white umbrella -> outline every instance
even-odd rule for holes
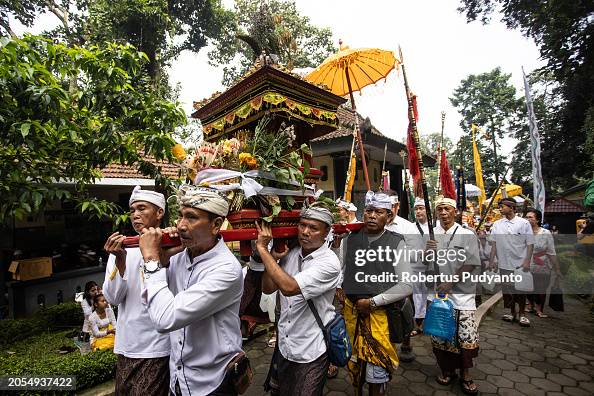
[[[466,196],[469,197],[476,197],[480,196],[481,192],[481,189],[478,187],[472,184],[465,184]]]

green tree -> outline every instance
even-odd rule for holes
[[[594,3],[590,0],[576,0],[572,1],[558,0],[526,1],[522,0],[461,0],[459,11],[465,13],[469,22],[479,20],[485,23],[489,23],[494,14],[500,16],[509,29],[519,29],[525,36],[533,39],[539,48],[541,57],[548,63],[538,71],[557,83],[550,91],[555,98],[553,103],[545,102],[554,119],[549,128],[541,128],[542,136],[542,149],[543,175],[549,189],[558,190],[571,186],[583,178],[590,177],[594,167],[594,144],[594,125],[591,120],[594,113],[594,18]]]
[[[44,35],[71,45],[99,45],[107,41],[133,45],[148,56],[149,61],[144,63],[155,87],[161,88],[163,96],[171,94],[165,69],[182,51],[187,50],[197,52],[206,45],[209,39],[217,39],[232,20],[232,13],[223,8],[220,0],[120,0],[116,1],[98,0],[33,0],[28,2],[0,0],[0,24],[6,32],[11,32],[8,22],[8,14],[12,15],[26,26],[31,26],[36,16],[44,12],[52,12],[60,21],[59,26]]]
[[[182,52],[186,50],[197,52],[204,47],[209,39],[217,40],[232,21],[232,13],[223,8],[220,0],[186,0],[182,1],[166,0],[120,0],[116,1],[96,0],[89,3],[89,13],[87,30],[90,39],[94,42],[112,41],[132,44],[149,57],[148,69],[149,75],[155,79],[166,77],[163,69]]]
[[[509,82],[511,75],[502,73],[499,67],[489,72],[476,75],[469,75],[466,79],[462,80],[458,88],[456,88],[450,100],[453,106],[457,108],[463,119],[460,123],[461,128],[469,134],[461,142],[461,150],[458,154],[472,159],[471,125],[475,124],[486,130],[485,136],[491,141],[477,142],[481,156],[482,167],[486,186],[492,187],[499,181],[506,171],[505,156],[501,154],[499,141],[507,136],[514,136],[519,130],[527,128],[525,120],[521,118],[524,101],[520,98],[516,98],[516,88]]]
[[[227,86],[231,84],[247,71],[253,63],[255,58],[264,50],[269,54],[278,57],[278,61],[289,68],[298,67],[314,67],[318,65],[329,55],[336,51],[332,41],[332,32],[327,28],[320,28],[312,25],[308,17],[300,15],[293,0],[236,0],[233,21],[223,33],[215,42],[215,49],[209,53],[209,63],[214,66],[223,66],[224,75],[223,82]]]
[[[77,203],[81,211],[97,216],[112,215],[119,210],[114,204],[96,199],[88,193],[87,186],[102,176],[100,170],[111,163],[137,166],[142,173],[156,179],[157,185],[166,187],[168,181],[161,176],[160,168],[145,160],[143,154],[152,156],[159,160],[172,160],[171,149],[175,143],[172,137],[173,129],[185,121],[185,115],[178,105],[161,99],[148,88],[149,80],[141,67],[148,59],[132,47],[115,44],[86,48],[54,44],[51,40],[26,35],[22,40],[0,39],[0,134],[2,141],[0,152],[0,224],[13,216],[19,218],[42,209],[50,200],[61,199]],[[67,88],[73,76],[77,85],[75,92]],[[69,188],[57,181],[67,181],[73,185]]]

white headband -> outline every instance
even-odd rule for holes
[[[197,187],[190,185],[182,185],[178,191],[178,195],[181,205],[195,208],[203,210],[223,217],[227,216],[229,209],[229,204],[226,198],[220,195],[216,190],[202,187]]]
[[[130,207],[134,202],[141,201],[145,201],[153,204],[160,208],[165,210],[166,203],[164,195],[160,193],[154,191],[148,190],[142,190],[140,186],[136,186],[133,190],[130,197],[129,202]]]
[[[436,207],[440,205],[447,205],[452,207],[455,209],[457,208],[456,201],[456,200],[449,198],[444,197],[440,197],[436,200],[435,205]]]
[[[305,207],[301,210],[300,217],[306,219],[311,219],[320,221],[326,223],[327,225],[332,226],[334,222],[334,217],[331,212],[327,209],[322,207],[317,207]]]
[[[425,202],[423,198],[417,197],[416,196],[414,203],[414,207],[419,206],[425,206]]]
[[[387,195],[384,193],[375,193],[372,191],[368,191],[365,198],[365,208],[369,207],[380,208],[390,210],[392,210],[393,202],[392,197]]]

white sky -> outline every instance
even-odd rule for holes
[[[313,24],[331,28],[336,44],[340,38],[352,48],[361,47],[376,47],[397,52],[398,44],[402,46],[409,83],[413,92],[418,95],[419,117],[419,129],[422,134],[441,131],[441,110],[446,112],[445,134],[455,142],[463,132],[459,126],[460,116],[450,104],[449,99],[454,90],[467,75],[487,72],[500,65],[505,73],[512,73],[512,81],[519,95],[523,95],[521,66],[528,73],[542,64],[539,59],[539,53],[533,41],[525,38],[517,31],[507,30],[504,25],[496,20],[485,26],[478,22],[467,24],[464,16],[456,12],[459,0],[419,0],[413,1],[367,0],[295,0],[301,13],[308,16]],[[359,112],[365,116],[369,116],[372,122],[383,134],[404,142],[407,125],[407,108],[402,79],[393,71],[387,81],[365,88],[361,94],[354,94]],[[181,82],[180,99],[187,114],[191,113],[193,101],[209,97],[214,91],[221,90],[222,70],[207,65],[207,48],[198,53],[184,53],[171,65],[170,76],[172,83]],[[56,24],[57,19],[50,15],[43,15],[31,31],[39,32]],[[515,143],[507,138],[503,143],[503,152],[509,154]],[[13,27],[18,33],[24,30],[15,23]],[[232,6],[233,0],[224,0],[224,4]]]

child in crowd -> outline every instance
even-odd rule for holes
[[[91,329],[90,345],[93,351],[107,349],[113,349],[114,345],[116,329],[116,321],[114,313],[102,294],[97,294],[93,300],[94,312],[89,317],[89,322]]]

